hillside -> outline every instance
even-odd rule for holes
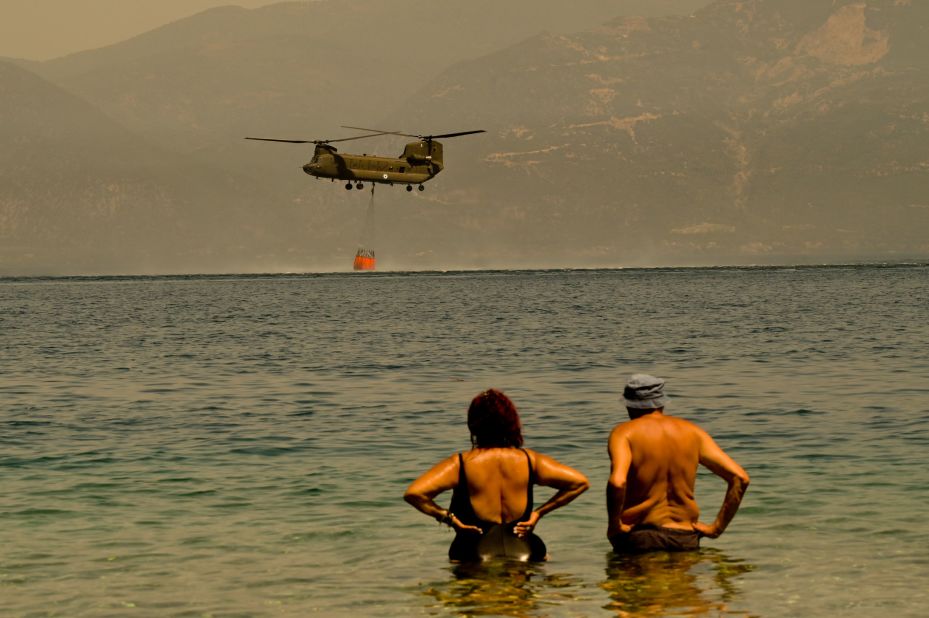
[[[143,135],[172,147],[192,151],[217,144],[245,130],[327,136],[340,125],[378,120],[450,65],[496,51],[542,31],[570,32],[595,26],[624,11],[696,9],[708,0],[639,1],[587,0],[569,5],[555,0],[476,0],[466,3],[446,1],[424,3],[411,0],[354,0],[350,2],[284,2],[252,10],[231,6],[209,10],[112,46],[33,65],[33,70],[98,106],[115,119]]]
[[[288,2],[250,10],[230,6],[208,11],[112,46],[41,63],[21,61],[5,65],[0,84],[5,106],[0,125],[15,147],[4,152],[16,163],[0,173],[0,210],[3,214],[0,272],[139,272],[340,268],[353,251],[366,199],[310,184],[298,167],[309,155],[306,148],[266,147],[240,139],[247,134],[311,137],[332,136],[340,124],[382,119],[445,67],[505,47],[540,30],[569,31],[598,25],[618,11],[689,12],[707,0],[589,0],[569,6],[549,0],[468,3],[356,0],[352,2]],[[423,266],[416,254],[432,250],[422,244],[431,226],[445,227],[428,201],[403,199],[392,217],[388,194],[381,198],[382,226],[411,215],[413,243],[402,243],[403,235],[382,234],[387,249],[397,257],[412,252],[411,266]],[[13,64],[42,76],[45,81],[15,70]],[[374,142],[371,147],[399,148]]]
[[[137,209],[135,205],[157,196],[160,208],[172,219],[176,219],[177,197],[158,182],[158,170],[162,163],[134,136],[85,102],[28,72],[7,63],[0,63],[0,140],[5,146],[0,152],[0,261],[3,271],[12,272],[33,262],[93,260],[98,253],[118,253],[128,248],[125,243],[141,228],[152,224],[149,209]],[[102,225],[112,230],[106,243],[98,243]]]
[[[312,270],[348,267],[369,196],[305,177],[298,167],[311,156],[306,146],[245,142],[244,135],[298,138],[340,137],[342,123],[426,133],[485,128],[489,133],[446,142],[446,170],[420,195],[385,187],[378,190],[378,255],[384,268],[425,268],[818,262],[929,256],[929,55],[923,50],[929,24],[929,4],[905,0],[726,0],[665,3],[662,16],[616,18],[609,7],[660,9],[659,3],[590,1],[571,8],[554,2],[473,3],[354,0],[284,3],[250,11],[229,6],[203,13],[117,45],[44,63],[0,64],[0,132],[13,147],[0,152],[0,272],[114,272]],[[351,151],[399,153],[403,138],[387,137],[352,143]]]
[[[591,263],[715,263],[811,260],[881,259],[929,253],[929,154],[929,84],[925,52],[918,47],[929,21],[929,5],[891,0],[870,2],[722,0],[686,18],[617,19],[596,30],[566,36],[540,35],[492,56],[455,67],[411,100],[429,125],[454,116],[468,125],[492,120],[487,144],[462,144],[455,156],[479,161],[458,184],[468,186],[467,202],[487,205],[476,225],[494,229],[501,245],[512,247],[503,260],[576,260]],[[485,93],[494,92],[494,114],[486,114]],[[519,238],[533,239],[530,252]]]
[[[250,265],[256,253],[272,251],[294,223],[270,212],[255,216],[262,191],[247,179],[152,145],[115,122],[88,103],[25,70],[0,61],[0,173],[0,275],[159,272],[221,270],[231,264]]]

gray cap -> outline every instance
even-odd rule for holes
[[[623,395],[626,408],[643,409],[651,409],[664,408],[668,401],[663,392],[665,381],[647,374],[635,374],[630,377],[625,387]]]

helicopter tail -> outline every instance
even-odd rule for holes
[[[441,143],[430,139],[420,141],[407,144],[404,150],[403,157],[415,165],[429,165],[435,170],[434,173],[442,170],[444,166],[443,155],[443,148]]]

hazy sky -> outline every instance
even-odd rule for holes
[[[120,41],[164,24],[216,6],[235,5],[251,8],[267,5],[280,0],[0,0],[0,57],[15,57],[36,60],[43,60],[87,49],[96,48]]]

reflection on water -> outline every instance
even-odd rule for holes
[[[304,617],[514,615],[553,618],[641,615],[731,615],[741,609],[766,618],[926,618],[929,602],[926,507],[929,502],[929,345],[929,266],[415,274],[0,281],[0,616],[197,616]],[[704,549],[695,565],[660,564],[696,556],[649,556],[607,569],[603,490],[593,490],[542,524],[554,561],[501,574],[453,574],[445,556],[453,532],[432,526],[400,498],[409,482],[440,459],[467,446],[466,404],[477,392],[496,385],[513,397],[521,411],[529,445],[587,473],[594,488],[606,487],[609,468],[605,450],[609,429],[626,415],[618,406],[617,383],[638,369],[670,379],[676,414],[696,420],[752,475],[753,483],[732,528],[716,546],[752,560],[756,569]],[[709,473],[696,486],[707,507],[721,503],[726,486]]]
[[[563,615],[563,608],[577,607],[577,601],[595,601],[587,610],[598,607],[620,617],[709,616],[758,616],[740,610],[740,577],[754,569],[753,565],[729,557],[716,549],[705,549],[698,552],[660,552],[628,556],[606,555],[605,577],[598,588],[581,576],[567,573],[552,573],[552,563],[527,563],[504,561],[450,566],[448,579],[423,585],[419,590],[433,609],[440,609],[451,615],[517,617]]]
[[[697,552],[661,552],[618,556],[612,553],[607,555],[606,578],[600,585],[610,595],[610,601],[606,608],[615,612],[617,616],[650,616],[749,615],[730,609],[740,593],[736,581],[738,577],[754,569],[753,565],[730,558],[718,550],[704,549]]]
[[[481,616],[518,616],[539,615],[539,609],[543,606],[571,601],[571,590],[580,584],[579,578],[566,574],[551,574],[542,564],[510,561],[492,561],[482,563],[454,565],[450,567],[451,576],[447,581],[431,583],[422,589],[423,594],[432,597],[443,608],[456,615]]]

